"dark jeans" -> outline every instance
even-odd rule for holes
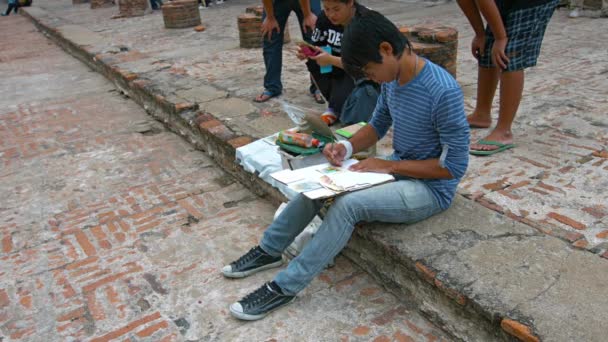
[[[304,40],[310,43],[310,37],[311,31],[309,28],[308,33],[304,33],[303,26],[303,14],[298,0],[273,0],[274,14],[280,28],[280,32],[273,31],[270,41],[265,35],[263,43],[263,55],[266,69],[266,73],[264,77],[264,88],[268,91],[274,94],[280,94],[283,88],[281,80],[282,60],[282,52],[284,35],[284,31],[288,17],[293,10],[296,13]],[[310,0],[311,8],[312,12],[316,14],[320,13],[320,0]],[[263,18],[266,17],[265,12]]]
[[[162,0],[150,0],[151,8],[154,10],[160,9],[160,8],[163,4]]]
[[[328,103],[328,108],[332,109],[339,119],[344,103],[355,87],[354,79],[344,72],[345,71],[340,70],[325,74],[321,74],[318,64],[314,61],[308,61],[307,65],[311,75],[317,83],[319,89]]]
[[[19,4],[17,3],[15,4],[9,4],[7,9],[4,14],[5,15],[9,15],[12,9],[13,10],[16,15],[18,12]]]

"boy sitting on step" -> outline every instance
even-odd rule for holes
[[[306,287],[344,247],[350,238],[357,222],[383,222],[409,224],[425,219],[448,208],[453,200],[457,186],[468,166],[469,129],[464,112],[463,95],[457,82],[442,68],[415,54],[407,39],[392,22],[377,12],[371,10],[354,18],[345,28],[342,43],[342,63],[347,71],[364,74],[372,80],[383,85],[370,123],[360,129],[350,140],[326,146],[323,153],[333,165],[340,165],[352,155],[373,145],[385,135],[390,127],[394,129],[393,140],[394,154],[388,159],[369,158],[351,166],[352,171],[389,173],[395,175],[396,181],[349,193],[335,198],[317,232],[296,257],[270,281],[230,306],[231,315],[244,320],[256,320],[293,301],[296,295]],[[221,270],[225,277],[241,278],[282,264],[282,253],[318,213],[324,204],[323,200],[310,200],[301,194],[293,199],[265,231],[259,244]]]

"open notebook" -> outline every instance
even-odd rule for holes
[[[362,189],[387,182],[394,181],[394,177],[389,174],[369,172],[354,172],[347,169],[358,161],[354,159],[349,159],[340,167],[333,166],[328,163],[321,164],[295,170],[284,170],[273,173],[270,176],[281,183],[286,184],[289,188],[306,196],[312,199],[319,199],[332,197],[345,192],[353,191]]]

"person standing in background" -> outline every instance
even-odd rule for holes
[[[286,23],[288,18],[292,11],[296,13],[304,40],[310,43],[310,34],[314,28],[316,23],[317,15],[320,11],[320,0],[263,0],[264,10],[262,29],[262,33],[264,38],[263,45],[263,54],[266,71],[264,78],[264,91],[253,100],[256,102],[265,102],[274,97],[279,96],[282,92],[281,72],[282,66],[282,56],[284,33]],[[315,94],[317,90],[311,83],[311,94]]]
[[[478,61],[477,101],[474,112],[466,118],[471,128],[488,128],[492,125],[491,111],[493,99],[499,82],[500,82],[500,101],[498,123],[489,135],[470,146],[470,153],[474,155],[491,155],[515,147],[511,128],[523,94],[525,69],[536,65],[546,28],[560,0],[458,0],[459,5],[470,23],[475,33],[471,48],[473,55]],[[485,30],[482,17],[488,22]]]

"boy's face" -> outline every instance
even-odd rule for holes
[[[353,15],[353,1],[355,0],[350,0],[345,3],[339,0],[323,0],[323,10],[325,14],[331,22],[335,25],[345,25],[349,22]]]
[[[399,63],[397,58],[393,54],[392,46],[386,42],[381,42],[379,52],[382,57],[382,63],[370,62],[362,68],[363,73],[371,80],[377,83],[391,82],[396,79],[399,71]]]

